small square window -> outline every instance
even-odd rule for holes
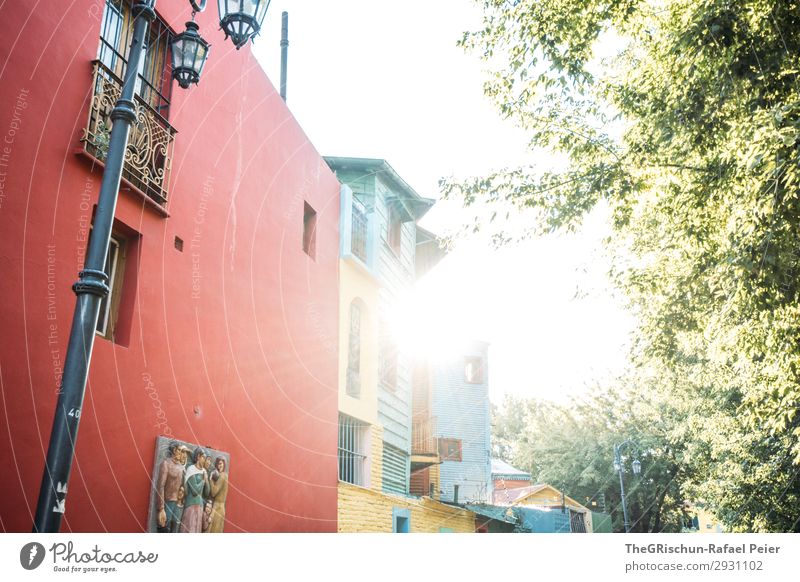
[[[393,508],[393,533],[410,533],[410,511],[407,509],[403,509]]]
[[[315,258],[315,240],[317,215],[316,211],[306,202],[304,205],[303,230],[303,251],[312,258]]]
[[[467,357],[465,360],[465,366],[464,370],[466,382],[472,384],[482,384],[484,381],[483,359],[479,357]]]
[[[139,241],[140,234],[115,219],[109,241],[108,251],[103,269],[108,278],[107,283],[109,290],[108,296],[101,298],[95,331],[97,335],[123,346],[129,346],[131,328],[137,285],[137,276]],[[92,223],[86,243],[87,251],[91,246],[94,229]]]
[[[462,461],[462,442],[460,439],[440,438],[438,442],[439,455],[442,461]]]

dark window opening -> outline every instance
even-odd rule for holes
[[[409,520],[407,517],[395,516],[394,533],[409,533]]]
[[[109,295],[101,299],[100,310],[96,328],[97,333],[106,338],[112,338],[117,319],[119,305],[122,288],[125,257],[125,240],[116,235],[112,235],[110,242],[104,270],[108,277]]]
[[[103,272],[108,276],[109,295],[101,299],[95,334],[123,346],[129,345],[136,296],[139,253],[139,233],[115,219]],[[86,243],[87,253],[90,246],[94,228],[90,228]]]
[[[480,384],[484,382],[483,358],[478,357],[467,357],[465,360],[465,366],[464,370],[465,376],[465,382],[473,384]]]
[[[439,455],[442,461],[462,461],[462,442],[460,439],[444,438],[439,438]]]
[[[312,258],[315,258],[315,242],[317,214],[315,210],[306,202],[304,205],[303,230],[303,251]]]

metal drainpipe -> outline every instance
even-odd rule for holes
[[[71,471],[101,300],[109,294],[108,275],[104,272],[130,128],[135,119],[134,89],[140,60],[145,58],[148,26],[155,18],[155,0],[141,0],[132,7],[135,20],[129,60],[121,93],[110,115],[113,122],[108,153],[84,270],[79,273],[79,281],[72,286],[77,298],[65,360],[64,373],[57,401],[33,528],[34,533],[58,533],[65,510],[68,482]]]
[[[281,68],[280,91],[281,98],[286,102],[287,94],[287,77],[288,55],[288,48],[289,44],[288,35],[288,12],[284,11],[282,14],[282,29],[280,47],[281,45]]]

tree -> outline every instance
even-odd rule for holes
[[[686,406],[687,435],[695,452],[696,482],[689,488],[737,529],[776,531],[799,529],[790,507],[798,500],[800,457],[800,296],[797,285],[800,272],[800,98],[800,6],[777,0],[484,0],[484,28],[464,35],[462,46],[479,52],[496,67],[485,88],[501,112],[531,133],[531,146],[559,154],[569,162],[563,172],[520,168],[462,182],[442,182],[445,195],[534,210],[537,231],[576,228],[586,214],[602,202],[611,209],[614,232],[608,242],[614,258],[613,280],[626,294],[639,322],[631,363],[673,378],[672,386],[664,389]],[[598,45],[618,47],[604,60],[594,58]]]
[[[604,509],[611,513],[616,531],[624,531],[618,475],[613,468],[614,445],[631,438],[635,449],[626,449],[623,459],[625,484],[633,531],[645,532],[680,531],[684,516],[681,485],[689,469],[683,463],[684,442],[671,432],[672,424],[666,418],[675,411],[642,397],[642,391],[620,390],[595,390],[585,402],[560,405],[542,401],[507,398],[502,409],[495,409],[493,440],[497,439],[499,431],[513,446],[505,450],[514,451],[505,459],[530,472],[535,482],[548,483],[596,510]],[[642,463],[642,476],[634,476],[631,471],[631,463],[635,457]]]

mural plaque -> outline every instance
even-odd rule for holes
[[[148,531],[162,533],[222,533],[224,528],[226,499],[228,491],[230,454],[221,451],[169,437],[157,436],[148,518]]]

